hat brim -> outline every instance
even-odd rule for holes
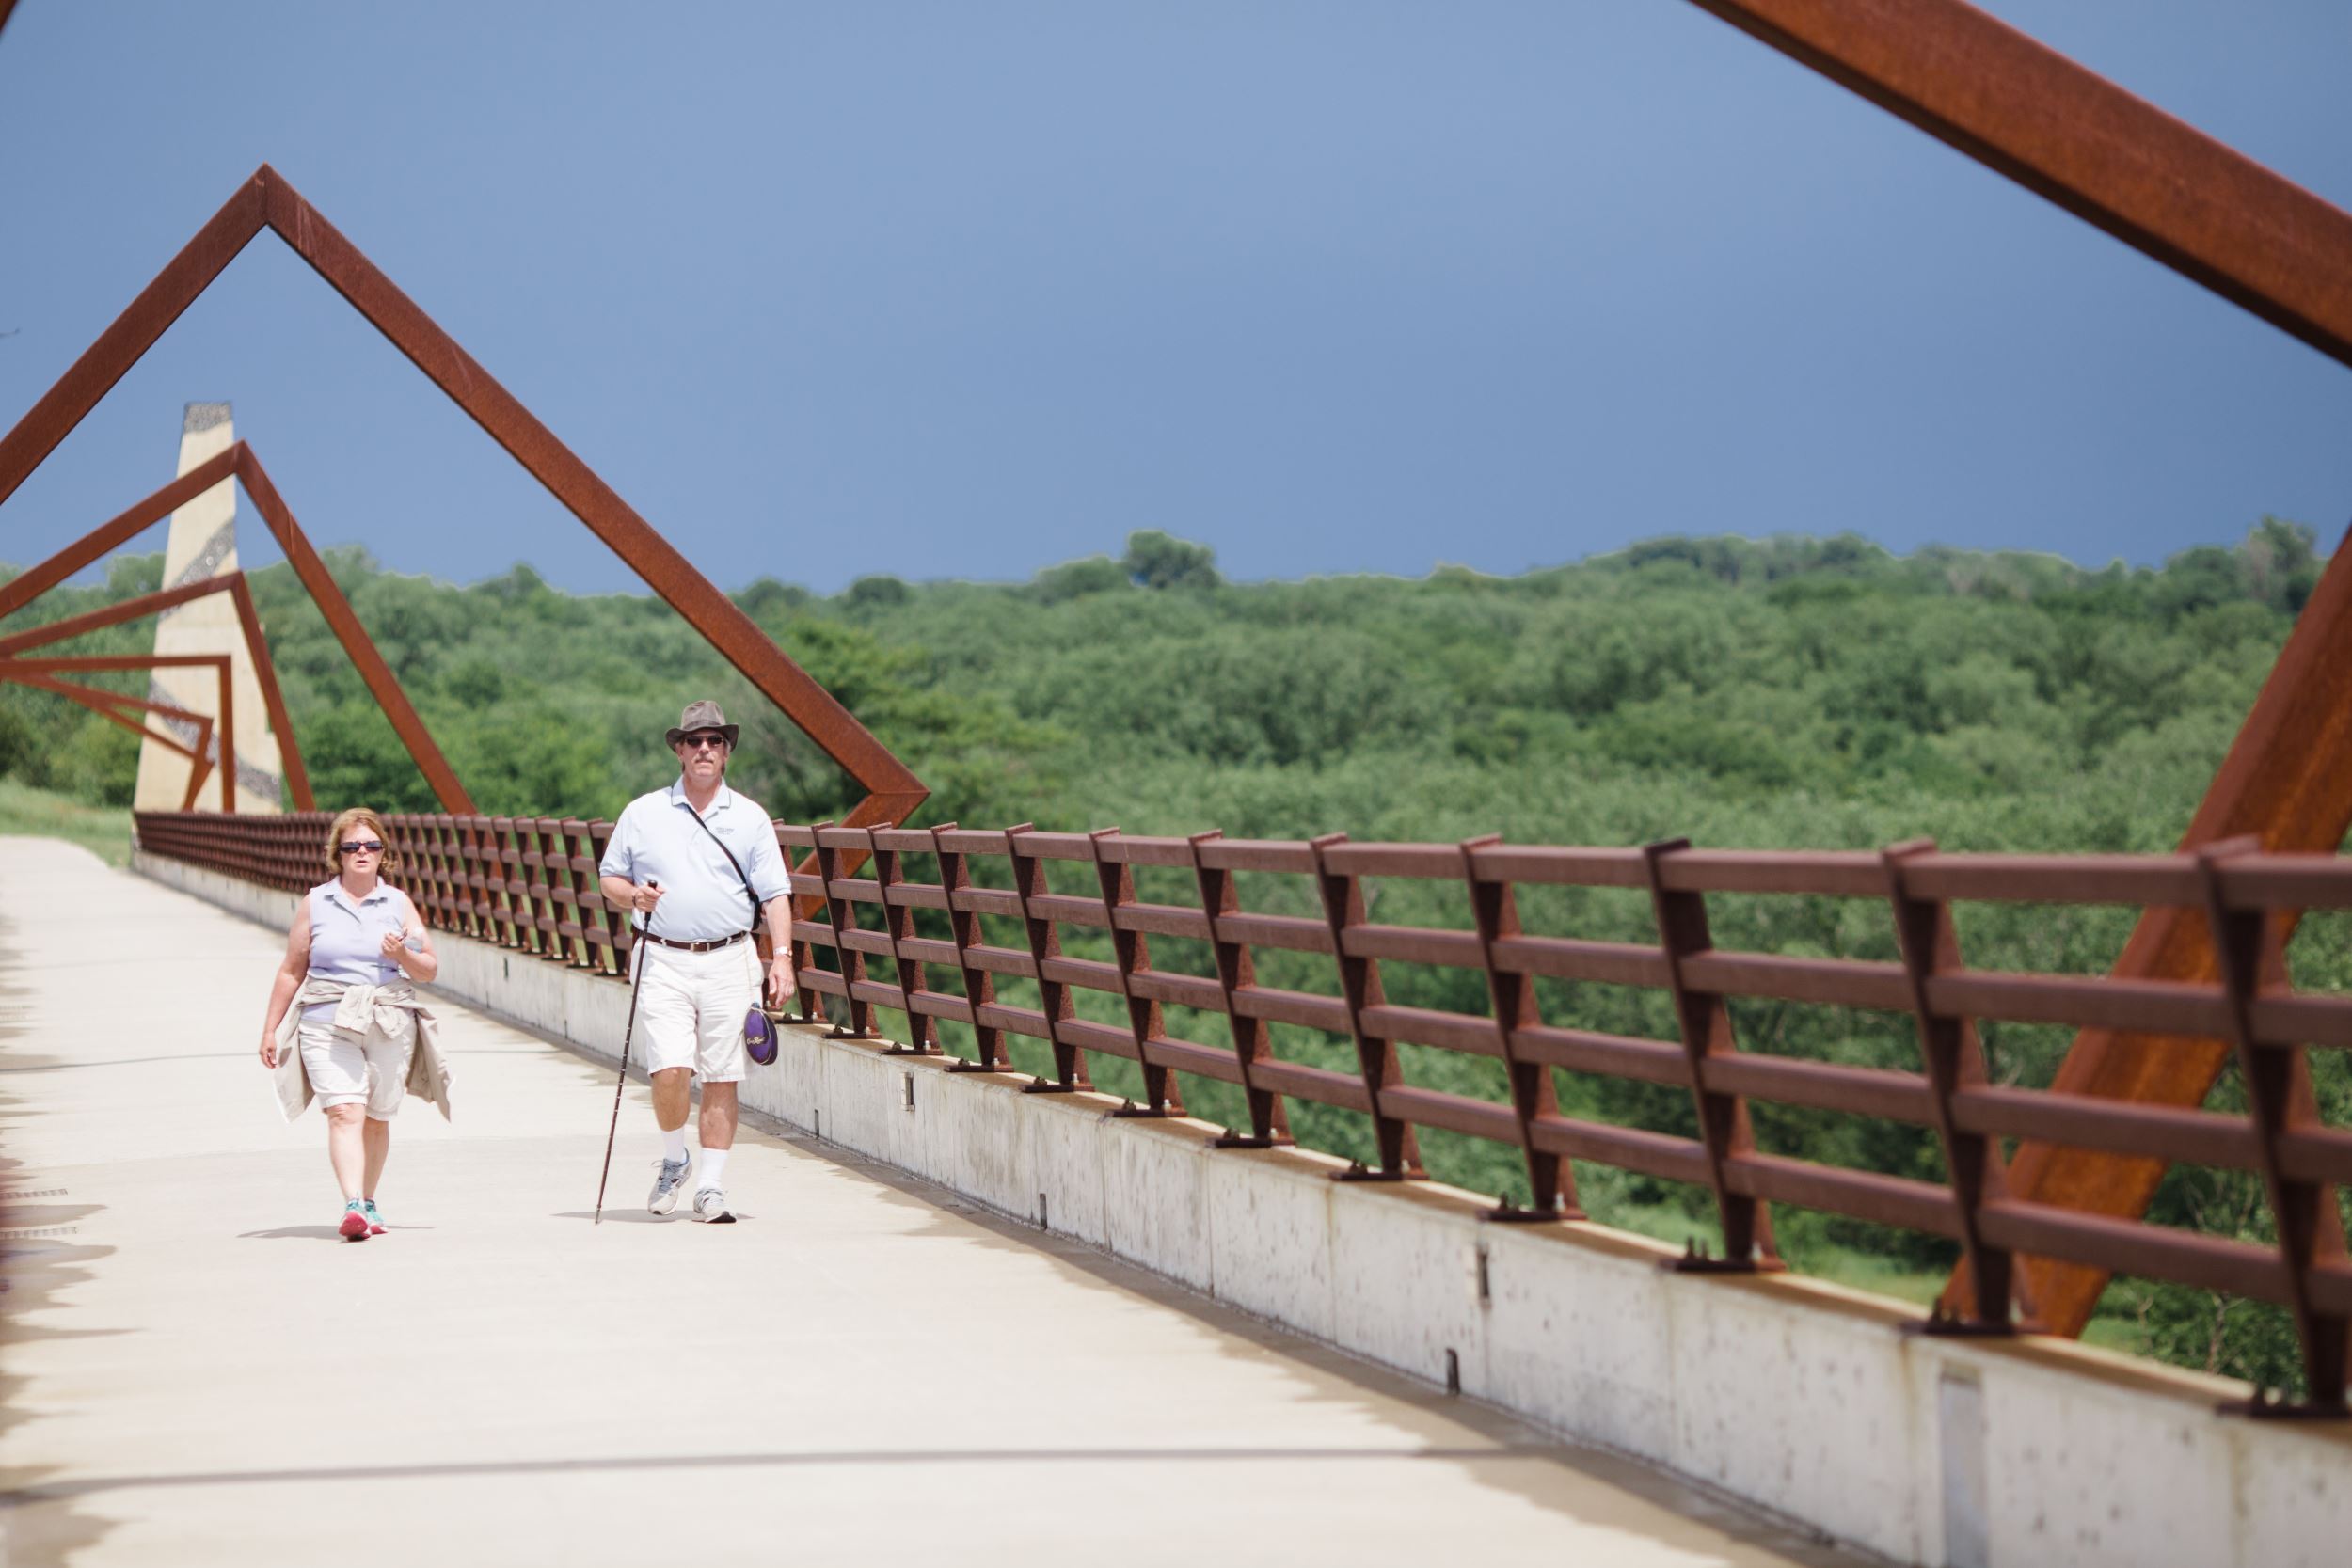
[[[723,736],[731,751],[739,745],[739,726],[735,724],[724,724],[716,726],[696,725],[691,733],[701,733],[715,727]],[[674,749],[690,731],[675,726],[666,731],[666,743]]]

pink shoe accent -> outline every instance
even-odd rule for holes
[[[356,1208],[345,1211],[338,1231],[347,1241],[363,1241],[373,1232],[363,1212]]]

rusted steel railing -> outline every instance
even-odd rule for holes
[[[1051,1047],[1045,1091],[1086,1086],[1089,1053],[1136,1062],[1148,1090],[1141,1115],[1179,1111],[1178,1074],[1229,1084],[1245,1094],[1251,1126],[1221,1142],[1286,1142],[1288,1100],[1366,1116],[1379,1162],[1357,1179],[1418,1177],[1415,1131],[1438,1129],[1516,1148],[1525,1162],[1533,1207],[1502,1206],[1496,1219],[1549,1219],[1577,1214],[1572,1160],[1710,1189],[1724,1239],[1724,1256],[1686,1266],[1725,1272],[1775,1267],[1768,1205],[1791,1205],[1949,1239],[1977,1282],[1961,1314],[1930,1331],[2005,1334],[2031,1324],[2011,1295],[2023,1253],[2272,1302],[2293,1314],[2310,1383],[2308,1411],[2344,1412],[2352,1286],[2333,1190],[2352,1181],[2352,1131],[2323,1123],[2303,1051],[2352,1046],[2352,998],[2294,991],[2275,936],[2288,912],[2352,908],[2352,862],[2333,855],[2260,854],[2246,840],[2185,856],[1944,855],[1923,842],[1878,852],[1716,851],[1672,843],[1639,848],[1227,840],[1095,833],[777,825],[797,897],[791,938],[804,1016],[837,1000],[851,1034],[866,1033],[876,1009],[901,1014],[910,1046],[935,1050],[942,1021],[970,1027],[980,1050],[965,1069],[1010,1072],[1001,1041],[1017,1035]],[[433,925],[611,976],[623,972],[629,934],[595,885],[608,823],[447,815],[389,817],[405,884]],[[2214,925],[2222,977],[2205,984],[1969,969],[1960,952],[1950,910],[1963,902],[2185,907]],[[2248,1115],[2152,1106],[1989,1083],[1978,1022],[2092,1026],[2230,1043],[2245,1071]],[[2006,1139],[2034,1139],[2259,1174],[2278,1225],[2275,1247],[2020,1200],[2006,1193],[2000,1150]],[[290,891],[322,880],[324,814],[266,817],[143,812],[136,824],[143,849]],[[1884,902],[1899,962],[1724,950],[1710,937],[1707,899],[1719,894]],[[1728,1003],[1756,998],[1912,1018],[1922,1044],[1919,1071],[1743,1053]],[[1749,1125],[1750,1101],[1843,1113],[1927,1129],[1945,1155],[1940,1184],[1760,1151]],[[1518,889],[1617,889],[1649,897],[1656,942],[1597,941],[1523,929]],[[1638,1038],[1546,1022],[1537,980],[1648,989],[1671,999],[1678,1038]],[[1560,1111],[1554,1073],[1666,1085],[1692,1097],[1698,1136],[1601,1122]],[[1468,889],[1470,921],[1461,929],[1381,925],[1368,918],[1367,880],[1445,882]],[[1382,963],[1467,971],[1482,977],[1488,1011],[1476,1015],[1388,1003]],[[1399,1069],[1400,1044],[1493,1059],[1509,1085],[1495,1101],[1413,1085]],[[1319,955],[1334,966],[1327,994],[1261,984],[1253,952]],[[1295,1025],[1354,1046],[1357,1071],[1280,1059],[1267,1026]],[[1318,917],[1245,910],[1239,878],[1294,879]],[[1226,1018],[1223,1044],[1167,1034],[1165,1006]],[[1180,873],[1198,898],[1165,904],[1136,895],[1138,868]],[[1150,936],[1199,942],[1200,974],[1168,965]],[[1081,990],[1109,997],[1122,1022],[1086,1019],[1072,1004]],[[995,993],[1003,979],[1031,982],[1041,1006],[1017,1006]],[[1107,961],[1064,951],[1065,930],[1109,953]],[[920,911],[946,938],[917,933]]]

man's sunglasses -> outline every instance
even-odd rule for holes
[[[381,840],[372,840],[347,841],[341,842],[338,847],[341,852],[347,854],[364,852],[380,854],[386,847]]]
[[[682,736],[678,745],[689,750],[705,749],[725,750],[727,743],[724,734],[712,732],[703,732]]]

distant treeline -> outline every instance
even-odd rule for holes
[[[2321,571],[2310,529],[2267,518],[2235,546],[2190,549],[2156,568],[2084,568],[2052,556],[1931,548],[1898,558],[1858,538],[1657,539],[1572,565],[1501,578],[1448,567],[1418,581],[1360,576],[1249,584],[1223,582],[1208,549],[1154,532],[1020,583],[914,583],[870,576],[830,596],[763,578],[736,601],[934,789],[917,820],[1257,836],[1441,840],[1497,831],[1519,842],[1868,847],[1930,834],[1950,848],[2150,851],[2175,845]],[[781,818],[839,816],[861,793],[656,598],[560,593],[526,567],[463,588],[385,572],[358,548],[328,552],[336,577],[483,810],[607,816],[675,771],[659,738],[687,699],[716,694],[745,731],[733,779]],[[431,810],[435,802],[319,616],[282,565],[255,574],[254,587],[321,804]],[[2296,1354],[2282,1315],[2203,1293],[2122,1282],[2108,1294],[2106,1336],[2192,1365],[2291,1385]],[[136,740],[46,694],[0,688],[0,771],[93,801],[129,800]],[[1972,960],[1993,967],[2104,970],[2130,927],[2122,911],[1965,911],[1962,933]],[[1893,958],[1884,908],[1724,900],[1718,940],[1786,952]],[[1737,1014],[1750,1048],[1915,1069],[1917,1047],[1908,1021],[1759,1004]],[[1758,1106],[1758,1139],[1781,1152],[1941,1180],[1928,1132]],[[1809,1215],[1784,1214],[1781,1242],[1800,1264],[1865,1278],[1877,1267],[1931,1281],[1949,1247]],[[2268,1234],[2258,1182],[2183,1170],[2166,1183],[2155,1218],[2252,1238]],[[1670,1234],[1704,1222],[1699,1194],[1581,1166],[1584,1203],[1597,1215]],[[1565,1109],[1667,1131],[1691,1131],[1689,1096],[1649,1085],[1563,1077]],[[1594,987],[1543,995],[1551,1022],[1671,1038],[1663,1000]],[[1598,896],[1527,901],[1529,926],[1619,940],[1652,938],[1645,905]],[[1438,1175],[1491,1192],[1519,1185],[1513,1151],[1437,1135],[1424,1148]],[[159,556],[119,559],[105,586],[55,593],[8,629],[111,603],[157,586]],[[2340,988],[2352,979],[2352,934],[2340,920],[2308,920],[2292,954],[2297,983]],[[1987,1027],[1995,1073],[2044,1084],[2069,1043],[2064,1031]],[[1483,1011],[1480,976],[1414,969],[1391,978],[1394,1001]],[[1494,1063],[1412,1051],[1413,1081],[1501,1099]],[[1391,886],[1379,919],[1463,926],[1458,891]],[[1359,1117],[1299,1109],[1301,1141],[1357,1156],[1370,1153]],[[2329,1117],[2352,1125],[2352,1074],[2338,1053],[2318,1059]],[[1267,983],[1329,989],[1300,955],[1268,955]],[[1343,1044],[1304,1035],[1277,1041],[1285,1055],[1351,1066]],[[133,651],[151,642],[146,626],[85,639],[88,651]],[[1170,1032],[1218,1042],[1223,1021],[1170,1013]],[[1212,1084],[1187,1090],[1203,1115],[1243,1119]],[[2213,1103],[2243,1104],[2227,1080]]]

